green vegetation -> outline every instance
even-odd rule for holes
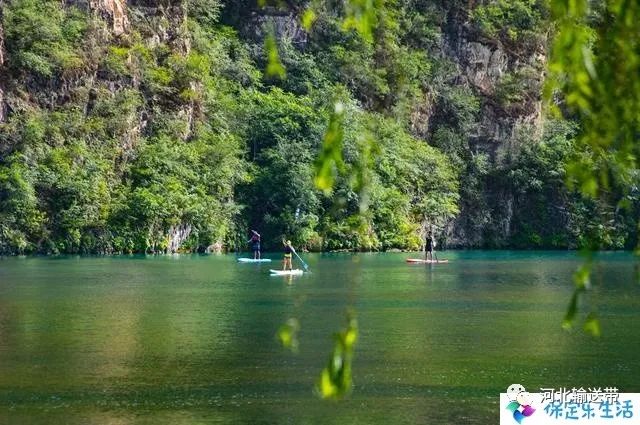
[[[489,0],[475,8],[472,13],[473,20],[483,34],[489,37],[497,37],[504,41],[512,43],[523,42],[534,42],[546,36],[543,25],[547,14],[546,3],[540,0]]]
[[[53,0],[38,1],[34,0],[16,0],[3,9],[3,25],[5,29],[6,47],[10,57],[9,64],[14,72],[30,72],[39,77],[51,77],[54,73],[67,72],[81,68],[83,64],[81,41],[86,32],[88,21],[87,17],[76,8],[63,8],[60,2]]]
[[[626,241],[620,229],[640,226],[638,203],[639,164],[640,104],[640,84],[637,77],[640,70],[640,36],[634,23],[640,18],[640,5],[636,2],[613,0],[599,2],[554,0],[551,7],[558,29],[553,45],[546,91],[556,115],[570,115],[581,124],[567,167],[570,186],[575,187],[597,208],[598,224],[588,232],[584,245],[592,251],[610,243],[621,245]],[[576,320],[579,302],[591,285],[592,254],[587,250],[585,263],[574,275],[575,289],[564,320],[564,327],[571,328]],[[596,336],[601,335],[597,313],[591,308],[583,324],[584,330]],[[565,100],[563,112],[553,100],[560,96]],[[631,241],[638,248],[637,230]]]
[[[116,38],[102,14],[53,1],[13,0],[1,6],[6,49],[3,86],[8,115],[0,125],[0,253],[92,253],[202,251],[216,243],[230,249],[243,248],[247,229],[260,228],[266,249],[279,249],[284,234],[298,246],[314,250],[358,250],[419,249],[424,232],[433,225],[439,238],[467,246],[538,248],[632,248],[637,242],[638,194],[629,188],[636,187],[634,129],[622,124],[636,113],[636,91],[589,84],[591,66],[601,76],[634,75],[636,62],[617,61],[623,72],[605,66],[596,58],[587,61],[569,39],[592,43],[598,33],[588,26],[605,18],[572,14],[560,29],[552,71],[557,88],[567,88],[566,104],[575,111],[542,124],[514,126],[514,134],[487,141],[477,137],[488,104],[498,113],[493,119],[514,123],[540,100],[542,69],[534,60],[507,68],[489,89],[465,83],[454,57],[443,54],[443,46],[459,16],[481,40],[521,56],[539,51],[551,29],[547,8],[539,1],[451,2],[445,5],[407,0],[346,2],[345,6],[317,0],[307,2],[190,0],[171,10],[150,11],[130,4],[128,30]],[[621,22],[614,33],[598,38],[600,49],[612,48],[630,29]],[[583,199],[577,189],[593,193],[599,187],[606,189],[606,196]],[[587,102],[610,102],[613,96],[626,101],[612,109]],[[579,20],[579,38],[570,38],[568,25]],[[562,48],[581,60],[562,63]],[[598,178],[578,172],[584,168],[598,170]],[[612,140],[620,140],[623,148],[611,154]],[[474,236],[454,238],[457,227]],[[612,13],[629,13],[612,3]],[[564,186],[568,178],[576,181],[575,189]]]

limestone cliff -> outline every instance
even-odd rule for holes
[[[96,12],[102,19],[109,23],[109,26],[114,36],[119,36],[125,33],[129,28],[129,19],[128,17],[126,0],[89,0],[90,8]]]
[[[118,115],[94,143],[108,143],[102,139],[113,138],[118,145],[119,154],[114,160],[114,171],[119,174],[135,156],[140,138],[153,135],[156,130],[149,127],[162,116],[172,116],[182,125],[177,131],[183,140],[190,139],[200,107],[195,100],[177,101],[174,95],[151,90],[144,81],[141,59],[148,62],[144,65],[151,68],[158,66],[149,52],[158,45],[168,46],[168,54],[184,57],[190,53],[190,40],[185,28],[186,19],[184,3],[180,1],[158,2],[138,0],[65,0],[62,4],[63,14],[78,10],[86,24],[83,40],[76,41],[80,46],[73,54],[73,64],[46,76],[24,70],[14,64],[8,63],[4,42],[3,20],[0,19],[0,125],[13,117],[19,122],[21,114],[41,111],[39,116],[60,111],[82,111],[81,125],[90,125],[95,114],[105,114],[105,104],[114,105]],[[160,227],[149,229],[149,246],[152,251],[164,250],[175,253],[189,236],[192,226],[188,223],[180,223],[166,228]],[[9,142],[0,145],[0,153],[19,145],[19,139],[10,136]],[[119,72],[113,72],[107,59],[112,57],[118,60]],[[188,88],[195,94],[202,89],[194,82],[190,82]],[[144,57],[130,47],[137,43]],[[51,146],[65,142],[45,139]],[[0,18],[4,2],[0,0]],[[51,57],[54,68],[56,57]],[[19,38],[13,43],[20,46]],[[115,48],[120,49],[114,57]]]
[[[275,247],[284,233],[314,249],[382,250],[419,247],[421,233],[434,224],[441,247],[508,247],[522,233],[520,247],[576,246],[567,226],[570,202],[562,178],[562,163],[572,147],[552,152],[546,163],[530,155],[520,181],[536,179],[535,172],[549,172],[529,193],[511,181],[520,154],[540,144],[543,122],[541,91],[547,52],[546,32],[531,23],[504,25],[501,12],[510,12],[510,2],[481,1],[385,2],[367,22],[376,23],[369,34],[358,27],[362,11],[345,7],[349,2],[266,1],[262,7],[250,0],[38,0],[0,2],[0,136],[0,253],[41,252],[160,252],[243,246],[245,228],[258,225]],[[348,105],[339,153],[324,156],[344,160],[331,194],[318,192],[312,179],[328,122],[340,121],[331,115],[334,98]],[[590,207],[576,204],[577,226],[587,226]],[[541,5],[517,0],[529,17]],[[306,27],[300,20],[309,7],[316,8]],[[496,6],[489,15],[481,15],[483,6]],[[269,67],[287,72],[268,74]]]
[[[507,158],[517,153],[521,143],[535,143],[541,134],[543,124],[541,90],[546,62],[546,40],[542,37],[534,43],[522,44],[504,42],[498,37],[488,38],[471,24],[468,9],[452,7],[448,12],[442,30],[441,54],[455,64],[456,82],[472,89],[480,99],[480,109],[476,122],[467,133],[469,148],[472,155],[483,154],[488,158],[490,168],[495,169],[506,165]],[[447,243],[454,247],[507,246],[512,232],[512,219],[514,211],[514,194],[489,178],[482,189],[483,197],[482,201],[462,199],[461,215],[447,227]],[[505,99],[503,91],[505,84],[512,76],[517,76],[516,100]]]
[[[480,198],[466,198],[463,187],[460,213],[457,219],[449,223],[441,233],[448,246],[458,247],[507,246],[512,232],[512,219],[514,211],[514,194],[502,185],[492,180],[491,174],[500,174],[499,169],[508,165],[509,158],[518,152],[522,143],[534,143],[540,137],[543,123],[541,90],[546,62],[546,41],[543,33],[535,41],[519,42],[484,35],[472,21],[471,14],[475,2],[449,2],[437,10],[442,17],[438,24],[438,42],[424,50],[428,56],[440,58],[451,70],[446,76],[446,85],[468,90],[479,101],[479,109],[472,121],[461,129],[468,156],[465,160],[470,161],[477,157],[486,158],[489,175],[473,189],[480,193]],[[318,45],[318,35],[313,32],[309,35],[300,27],[300,10],[290,8],[278,9],[268,8],[246,10],[243,21],[229,19],[230,23],[237,26],[246,38],[260,46],[267,32],[272,30],[281,43],[289,44],[302,51],[308,48],[309,38]],[[433,143],[442,122],[449,120],[448,112],[437,101],[437,88],[430,87],[411,106],[410,131],[427,143]],[[363,107],[375,109],[374,102],[362,100]],[[315,28],[316,33],[324,30]]]

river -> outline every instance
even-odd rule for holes
[[[452,262],[430,266],[406,264],[404,260],[417,254],[305,254],[311,273],[290,278],[269,276],[268,269],[282,267],[278,260],[270,264],[238,264],[234,255],[7,258],[0,260],[0,424],[198,424],[202,423],[373,424],[497,424],[500,393],[515,382],[534,392],[541,387],[617,387],[622,391],[640,393],[640,285],[634,283],[634,260],[630,253],[600,253],[593,272],[594,287],[580,310],[581,318],[589,307],[599,313],[603,335],[596,339],[577,329],[567,333],[560,325],[572,292],[571,275],[582,260],[573,252],[453,251],[438,254]],[[341,401],[323,401],[314,393],[314,385],[333,348],[332,334],[344,327],[346,309],[354,309],[360,327],[353,364],[353,392]],[[279,327],[292,317],[300,322],[298,353],[284,349],[275,336]]]

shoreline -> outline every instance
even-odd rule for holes
[[[164,257],[187,256],[199,256],[203,257],[214,256],[223,256],[252,257],[252,251],[241,251],[237,252],[222,252],[216,253],[194,252],[156,253],[70,253],[48,254],[0,254],[0,260],[12,258],[85,258],[108,257]],[[530,248],[450,248],[452,249],[438,250],[434,252],[439,253],[445,252],[453,253],[481,251],[486,252],[509,252],[524,253],[528,252],[551,253],[569,252],[576,253],[580,255],[587,252],[597,255],[601,254],[624,253],[628,253],[640,257],[640,252],[636,253],[635,249],[585,251],[580,249],[560,249],[542,248],[538,249]],[[370,251],[339,250],[334,250],[330,251],[300,251],[299,254],[395,254],[409,254],[424,255],[424,251],[408,250]],[[280,251],[262,251],[262,257],[279,256],[283,253]]]

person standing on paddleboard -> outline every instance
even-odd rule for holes
[[[293,247],[291,246],[291,242],[292,241],[288,240],[286,242],[283,240],[284,245],[285,245],[284,249],[283,270],[287,270],[287,266],[288,264],[289,270],[292,270],[292,256],[295,251]]]
[[[431,230],[429,232],[426,237],[425,244],[425,259],[429,261],[433,261],[434,259],[435,251],[435,247],[436,243]],[[435,256],[436,260],[434,261],[437,261],[437,255]]]
[[[252,235],[248,243],[251,243],[251,248],[253,252],[254,256],[256,260],[261,258],[261,251],[260,253],[261,247],[260,248],[261,235],[256,231],[251,229]]]

